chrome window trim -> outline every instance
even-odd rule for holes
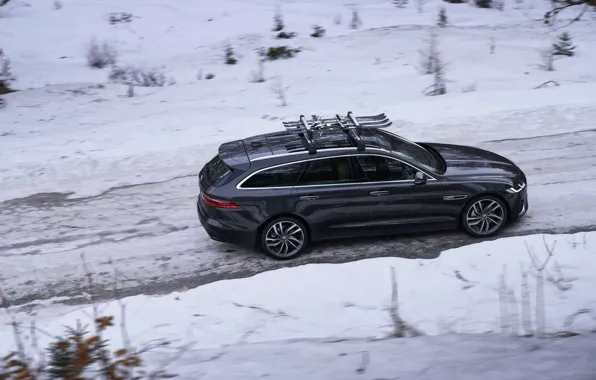
[[[237,190],[267,190],[271,189],[306,188],[320,187],[341,186],[349,186],[370,184],[412,183],[416,180],[404,180],[382,181],[348,183],[346,183],[307,185],[283,186],[267,187],[256,187],[250,188],[241,187],[244,182],[263,171],[293,164],[318,160],[345,157],[370,156],[378,156],[398,161],[403,164],[411,167],[423,173],[428,177],[426,181],[434,181],[438,180],[434,176],[429,174],[425,171],[415,166],[400,159],[383,154],[379,154],[362,152],[357,154],[351,154],[335,155],[323,157],[316,157],[280,164],[269,166],[258,170],[246,177],[235,186]]]

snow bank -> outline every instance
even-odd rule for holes
[[[596,321],[582,314],[568,327],[568,317],[582,309],[596,310],[596,232],[571,235],[537,235],[509,238],[475,244],[446,251],[435,260],[411,260],[399,258],[377,258],[342,264],[312,264],[266,272],[249,278],[221,281],[164,296],[137,296],[124,299],[131,338],[137,345],[158,338],[194,342],[193,349],[215,349],[230,345],[297,339],[384,338],[393,330],[388,311],[391,295],[390,268],[394,266],[398,281],[400,314],[410,324],[429,335],[440,335],[448,333],[494,333],[502,331],[500,308],[505,307],[512,320],[507,326],[521,335],[521,268],[528,273],[532,325],[536,327],[536,281],[527,248],[534,251],[538,266],[546,260],[549,249],[554,248],[545,272],[545,325],[547,333],[568,330],[583,332],[596,329]],[[74,326],[77,320],[88,321],[91,311],[89,307],[48,306],[43,309],[35,309],[36,315],[18,315],[24,321],[35,319],[38,327],[50,334],[59,334],[65,325]],[[1,315],[0,352],[12,349],[11,331],[6,315]],[[119,305],[115,302],[100,306],[101,314],[119,316]],[[509,300],[499,304],[500,275],[505,278]],[[107,336],[116,343],[121,341],[118,329],[114,329]],[[39,336],[42,343],[47,342],[47,336]]]

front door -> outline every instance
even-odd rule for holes
[[[403,162],[386,156],[378,155],[363,155],[356,158],[368,181],[368,190],[370,213],[370,225],[396,232],[430,230],[453,227],[456,221],[443,199],[442,185],[440,181],[430,178],[424,184],[416,184],[414,178],[418,170]]]
[[[299,214],[307,219],[311,227],[311,233],[313,240],[318,240],[353,235],[360,232],[369,220],[370,216],[368,204],[369,196],[368,186],[354,175],[354,162],[347,155],[338,157],[322,158],[310,160],[306,169],[299,182],[292,190],[292,201]]]

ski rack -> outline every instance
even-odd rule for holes
[[[304,115],[301,114],[298,121],[283,122],[284,126],[289,133],[297,134],[300,138],[304,147],[308,150],[309,154],[313,154],[317,153],[314,132],[318,132],[320,137],[325,131],[340,130],[346,134],[353,146],[357,147],[358,151],[365,151],[365,144],[361,137],[362,129],[376,129],[389,127],[392,123],[384,113],[371,116],[355,116],[350,110],[344,118],[337,113],[334,118],[322,118],[316,115],[312,115],[311,120],[307,120]]]

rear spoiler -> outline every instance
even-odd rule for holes
[[[219,155],[226,165],[233,169],[238,169],[242,171],[248,170],[250,166],[250,161],[246,150],[244,144],[242,140],[235,140],[237,141],[228,142],[221,145],[218,150]]]

